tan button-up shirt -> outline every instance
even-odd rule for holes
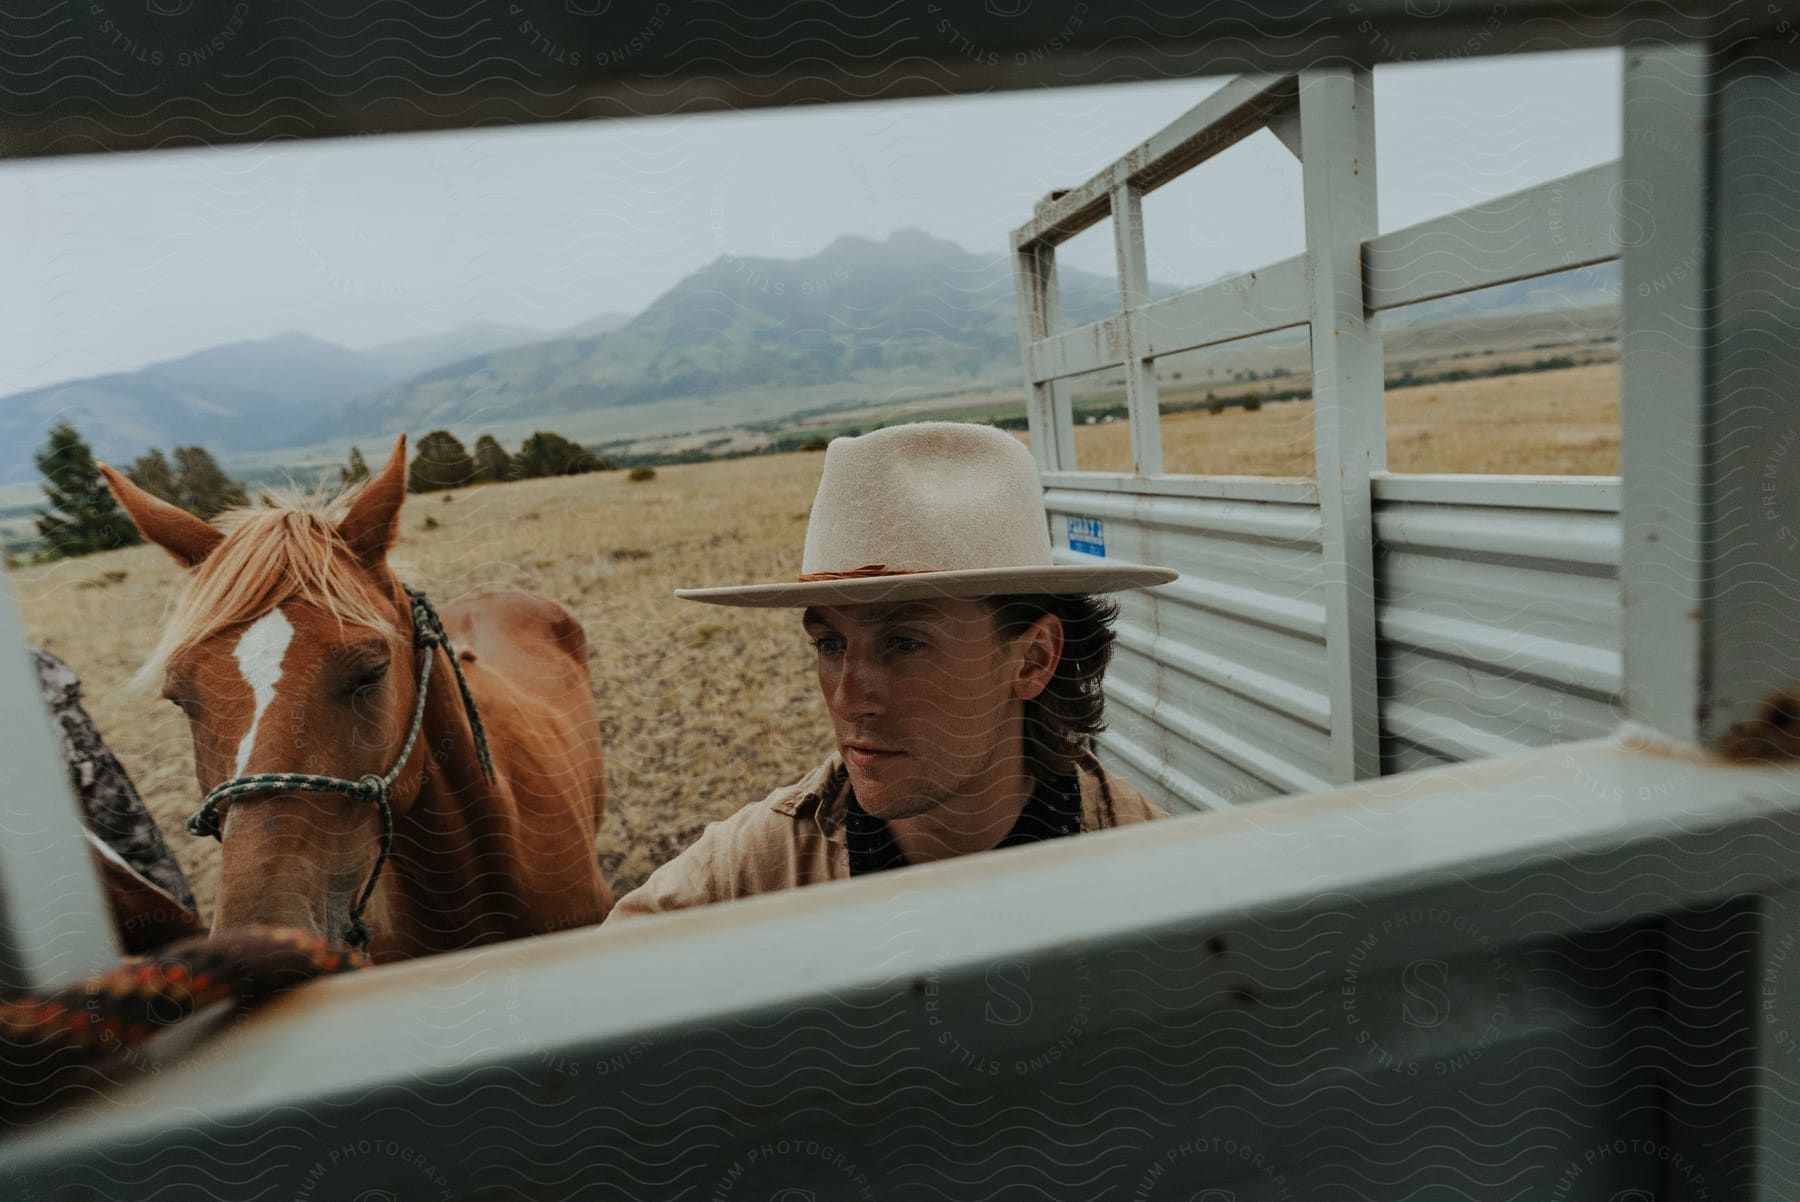
[[[849,793],[848,775],[840,757],[835,754],[796,783],[781,788],[726,819],[710,824],[692,846],[656,870],[640,887],[619,900],[610,914],[614,918],[667,911],[850,877],[850,869],[844,829]],[[1103,829],[1167,816],[1122,778],[1110,773],[1090,756],[1077,765],[1081,799],[1081,831]]]

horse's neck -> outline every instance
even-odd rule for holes
[[[518,864],[510,852],[518,846],[515,815],[483,774],[473,733],[447,653],[434,650],[438,658],[433,668],[419,740],[425,744],[423,778],[416,799],[396,824],[395,863],[388,908],[396,935],[411,955],[450,950],[517,936],[520,930]]]

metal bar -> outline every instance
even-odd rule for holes
[[[1111,198],[1117,267],[1122,302],[1120,318],[1125,356],[1127,405],[1135,475],[1148,477],[1160,475],[1163,467],[1157,390],[1142,311],[1150,299],[1142,205],[1142,189],[1129,183],[1112,190]]]
[[[1755,715],[1768,698],[1800,681],[1800,652],[1790,635],[1800,584],[1800,433],[1791,396],[1800,361],[1792,338],[1800,254],[1791,237],[1792,212],[1800,199],[1800,169],[1781,124],[1800,119],[1800,56],[1784,41],[1738,56],[1709,56],[1699,47],[1636,51],[1628,58],[1623,229],[1627,234],[1624,388],[1632,403],[1624,407],[1626,695],[1631,718],[1673,736],[1716,747],[1733,725]]]
[[[1376,512],[1377,536],[1382,540],[1417,547],[1426,546],[1591,565],[1615,566],[1620,560],[1620,541],[1615,527],[1586,520],[1572,520],[1544,507],[1511,514],[1502,508],[1473,510],[1463,505],[1434,505],[1427,503],[1391,503]]]
[[[1622,1045],[1590,1022],[1589,997],[1658,1015],[1641,992],[1619,1000],[1615,981],[1576,991],[1568,978],[1590,959],[1555,949],[1545,976],[1515,957],[1545,940],[1793,885],[1800,873],[1800,769],[1731,767],[1602,741],[735,902],[727,910],[696,911],[466,952],[324,981],[222,1033],[191,1061],[9,1142],[0,1176],[9,1197],[181,1195],[233,1182],[234,1198],[350,1199],[371,1188],[440,1197],[453,1181],[459,1193],[710,1197],[748,1147],[801,1138],[769,1152],[788,1185],[810,1181],[832,1196],[832,1157],[807,1152],[815,1109],[837,1133],[826,1140],[879,1180],[879,1166],[902,1172],[921,1146],[945,1150],[923,1172],[987,1172],[992,1156],[1030,1156],[1041,1167],[1078,1124],[1097,1088],[1130,1090],[1157,1125],[1146,1141],[1100,1141],[1156,1158],[1198,1125],[1245,1113],[1253,1144],[1289,1124],[1355,1166],[1419,1104],[1430,1066],[1415,1080],[1386,1071],[1344,1025],[1346,971],[1361,1014],[1383,1040],[1406,1034],[1393,1007],[1393,1029],[1377,1022],[1376,989],[1421,957],[1476,971],[1504,958],[1513,975],[1506,1039],[1527,1039],[1539,1022],[1587,1025],[1589,1035],[1535,1071],[1553,1077],[1545,1113],[1566,1114],[1589,1089],[1603,1102],[1617,1090]],[[1441,1100],[1446,1122],[1404,1150],[1422,1165],[1444,1156],[1465,1174],[1470,1160],[1437,1144],[1478,1106],[1479,1083],[1516,1105],[1519,1068],[1510,1045],[1458,1020],[1438,1027],[1432,1058],[1464,1054]],[[1547,1155],[1544,1125],[1532,1122],[1508,1159],[1550,1195],[1556,1170],[1595,1138]],[[993,991],[995,965],[1040,1009],[1033,1020],[985,1019],[1009,991]],[[1353,1088],[1373,1130],[1343,1129],[1343,1139],[1318,1141],[1320,1109],[1346,1121],[1342,1098]],[[1094,1166],[1094,1195],[1125,1195],[1141,1173],[1131,1162]],[[1170,1032],[1206,1037],[1180,1052],[1178,1071],[1145,1072],[1179,1052]],[[921,1196],[916,1181],[880,1188],[879,1196]],[[898,1129],[891,1108],[900,1089],[913,1107]],[[403,1151],[356,1152],[364,1141],[391,1142]],[[672,1123],[707,1135],[669,1142]],[[1094,1083],[1121,1058],[1125,1077]]]
[[[1012,232],[1014,248],[1040,243],[1058,244],[1107,218],[1112,210],[1112,195],[1118,188],[1133,187],[1143,192],[1151,191],[1262,128],[1270,118],[1295,104],[1296,76],[1286,74],[1272,77],[1242,76],[1234,78],[1177,119],[1075,188],[1058,191],[1038,203],[1032,219]]]
[[[1151,355],[1162,356],[1303,325],[1310,319],[1312,296],[1306,255],[1300,255],[1238,276],[1154,302],[1142,311]]]
[[[1148,354],[1153,358],[1301,326],[1311,318],[1311,288],[1306,257],[1302,255],[1225,280],[1142,305],[1132,313],[1133,328],[1142,332]],[[1025,348],[1029,380],[1043,382],[1123,365],[1126,361],[1126,325],[1123,314],[1058,333]]]
[[[1369,240],[1364,248],[1368,310],[1374,312],[1617,258],[1613,199],[1619,184],[1619,164],[1613,161]]]
[[[1533,677],[1608,696],[1620,686],[1621,662],[1617,651],[1551,637],[1509,637],[1490,626],[1446,616],[1387,607],[1380,621],[1381,637],[1388,642],[1435,653],[1455,661],[1472,661],[1498,674]],[[1396,710],[1391,700],[1386,714],[1391,724]]]
[[[1800,240],[1794,235],[1800,207],[1800,156],[1793,134],[1800,125],[1800,41],[1791,25],[1785,34],[1711,59],[1710,182],[1702,224],[1709,247],[1700,267],[1710,311],[1701,326],[1706,342],[1699,445],[1707,450],[1701,492],[1703,585],[1699,620],[1701,656],[1696,710],[1703,744],[1718,748],[1734,725],[1759,715],[1772,697],[1800,693],[1800,433],[1800,407],[1794,388],[1800,377]],[[1627,528],[1645,529],[1648,517],[1627,475]],[[1639,478],[1662,470],[1643,458],[1644,440],[1637,438],[1633,468]],[[1658,287],[1640,271],[1626,281],[1633,287]],[[1639,405],[1632,393],[1626,414]]]
[[[1371,477],[1376,501],[1411,502],[1602,512],[1619,511],[1621,484],[1618,476],[1550,477],[1515,475],[1477,476],[1454,474],[1414,474],[1382,473]]]
[[[1366,70],[1330,69],[1304,74],[1300,99],[1304,154],[1302,164],[1307,244],[1314,286],[1311,324],[1316,468],[1321,506],[1328,631],[1325,645],[1331,682],[1334,779],[1345,782],[1381,773],[1371,474],[1386,469],[1382,348],[1378,326],[1366,314],[1360,249],[1378,230],[1372,86]]]
[[[1173,768],[1157,747],[1145,747],[1123,736],[1115,729],[1110,729],[1097,736],[1098,750],[1108,764],[1122,764],[1132,779],[1143,782],[1146,787],[1160,790],[1170,801],[1165,807],[1176,813],[1199,811],[1220,811],[1232,808],[1232,799],[1207,783]]]
[[[109,915],[87,851],[69,779],[39,686],[9,587],[0,582],[0,728],[8,739],[10,753],[0,759],[0,797],[6,798],[0,817],[0,995],[59,987],[115,962],[120,955]]]
[[[1122,314],[1058,333],[1026,346],[1027,381],[1032,384],[1041,384],[1124,365],[1125,347]]]
[[[1204,747],[1269,785],[1272,794],[1312,793],[1329,789],[1329,782],[1309,773],[1278,753],[1266,750],[1229,729],[1167,699],[1118,681],[1111,681],[1107,685],[1108,703],[1124,706],[1189,743]]]
[[[94,69],[47,71],[31,52],[0,66],[0,155],[25,156],[427,129],[462,128],[913,97],[1294,69],[1311,63],[1376,64],[1686,39],[1733,38],[1792,19],[1791,5],[1755,0],[1509,0],[1363,0],[1353,5],[1231,0],[1175,7],[1153,0],[1057,0],[957,7],[815,0],[762,0],[694,11],[659,0],[428,9],[400,0],[334,0],[309,6],[305,22],[253,5],[163,4],[143,27],[110,20],[59,23],[49,0],[7,6],[6,42],[52,45],[59,56]]]
[[[1170,604],[1186,605],[1322,641],[1326,636],[1328,617],[1324,604],[1310,599],[1272,594],[1267,591],[1211,580],[1195,575],[1184,575],[1181,579],[1159,587],[1159,599],[1166,599]],[[1058,549],[1055,555],[1056,563],[1094,563],[1091,559]]]
[[[1122,620],[1115,625],[1118,645],[1185,673],[1208,684],[1324,730],[1329,726],[1329,698],[1322,692],[1297,681],[1235,661],[1202,648],[1159,637],[1155,630]]]
[[[1708,144],[1714,64],[1702,46],[1637,47],[1626,55],[1623,110],[1625,144],[1621,170],[1623,311],[1621,432],[1623,548],[1620,573],[1625,663],[1622,693],[1628,719],[1686,742],[1700,741],[1706,697],[1705,666],[1706,491],[1711,449],[1707,435],[1709,312],[1705,281],[1713,273],[1716,245],[1705,235],[1712,200]]]
[[[1317,505],[1317,482],[1310,478],[1284,478],[1236,476],[1167,475],[1153,480],[1145,480],[1123,473],[1075,472],[1043,472],[1043,481],[1047,489],[1046,503],[1051,506],[1078,507],[1086,503],[1085,497],[1058,498],[1057,491],[1078,494],[1113,493],[1174,496],[1207,500],[1275,502],[1305,506]]]
[[[1309,506],[1246,503],[1184,495],[1123,495],[1111,492],[1071,494],[1053,488],[1046,494],[1045,503],[1050,512],[1069,512],[1139,525],[1146,529],[1204,529],[1237,537],[1298,545],[1317,545],[1321,533],[1317,509]]]
[[[1027,419],[1033,454],[1040,470],[1075,470],[1072,405],[1066,380],[1033,378],[1031,349],[1059,332],[1063,322],[1056,274],[1055,247],[1046,245],[1016,247],[1014,254],[1016,292],[1023,362],[1026,366]]]

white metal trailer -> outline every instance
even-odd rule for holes
[[[728,36],[746,8],[698,11],[626,68],[557,66],[493,83],[491,54],[347,55],[343,35],[396,12],[316,8],[259,64],[44,83],[6,66],[0,136],[19,153],[267,137],[271,120],[317,133],[796,99],[1247,68],[1274,74],[1233,84],[1149,147],[1168,169],[1265,120],[1299,149],[1308,180],[1308,255],[1245,290],[1146,304],[1141,251],[1122,238],[1123,316],[1088,333],[1052,329],[1053,242],[1097,212],[1131,221],[1159,170],[1130,159],[1044,209],[1020,232],[1035,437],[1056,511],[1106,521],[1108,553],[1175,563],[1192,587],[1132,612],[1110,753],[1201,809],[1300,787],[1303,794],[1078,840],[323,981],[202,1043],[149,1079],[0,1145],[5,1198],[727,1198],[1790,1198],[1800,1171],[1799,957],[1800,771],[1720,758],[1722,734],[1800,674],[1792,617],[1800,587],[1800,475],[1791,470],[1800,303],[1800,51],[1786,4],[1671,2],[1650,14],[1621,4],[1378,0],[1337,8],[1224,0],[1192,14],[1133,4],[988,5],[947,38],[943,14],[801,2],[772,6],[784,49]],[[1620,253],[1624,270],[1624,475],[1619,483],[1444,482],[1382,473],[1373,315],[1388,303],[1574,261],[1539,248],[1515,262],[1482,214],[1379,237],[1357,147],[1368,145],[1366,66],[1412,56],[1546,47],[1626,44],[1625,143],[1613,190],[1604,171],[1563,182],[1586,199],[1610,192],[1613,218],[1583,218],[1576,255]],[[1159,475],[1149,360],[1179,343],[1311,323],[1320,432],[1316,482],[1171,481]],[[55,983],[112,956],[21,655],[0,656],[7,806],[0,878],[7,985]],[[1129,373],[1138,473],[1105,481],[1068,471],[1065,369],[1114,357]],[[1436,661],[1536,690],[1518,714],[1621,705],[1618,728],[1550,747],[1543,721],[1495,727]],[[642,15],[569,5],[548,30],[594,18],[590,50]]]

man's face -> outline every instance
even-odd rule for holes
[[[972,599],[809,607],[802,621],[816,651],[818,678],[857,800],[868,813],[885,820],[915,817],[957,798],[977,805],[1018,765],[1007,757],[1018,750],[1024,700],[1040,692],[1048,675],[1036,661],[1032,636],[1002,642],[988,606]]]

